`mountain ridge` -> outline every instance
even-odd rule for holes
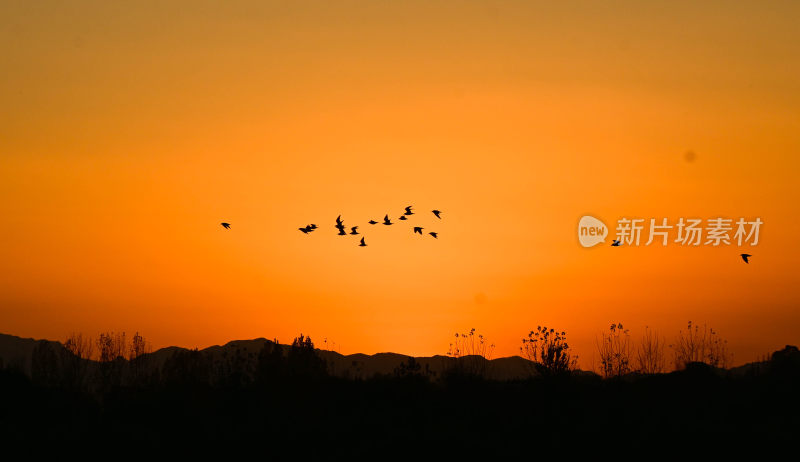
[[[445,355],[415,356],[392,352],[381,352],[373,354],[357,353],[345,355],[335,351],[315,348],[317,355],[325,361],[329,374],[341,378],[366,379],[378,376],[396,375],[412,368],[411,372],[435,378],[440,376],[457,361],[488,379],[499,380],[516,380],[538,375],[532,362],[518,355],[489,359],[479,356],[467,356],[457,359]],[[237,354],[247,364],[254,366],[262,349],[267,342],[273,342],[263,337],[243,340],[232,340],[220,345],[214,345],[201,349],[193,349],[177,346],[164,347],[143,355],[151,368],[162,368],[176,353],[194,351],[207,355],[214,361],[222,361]],[[30,375],[34,350],[43,340],[58,351],[66,351],[62,343],[54,340],[28,338],[0,333],[0,367],[16,367]],[[770,360],[763,360],[721,370],[735,376],[741,376],[763,367]],[[785,349],[775,352],[772,356],[785,352],[790,355],[798,350],[788,344]],[[593,371],[575,370],[575,375],[596,375]],[[292,346],[284,344],[278,344],[285,354]],[[91,359],[88,363],[97,364],[97,360]]]

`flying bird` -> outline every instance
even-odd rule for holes
[[[404,215],[410,215],[415,214],[411,211],[412,207],[413,206],[407,206],[406,208],[405,206],[405,211]]]
[[[313,230],[308,227],[302,227],[298,229],[305,234],[307,234],[311,231]]]
[[[439,239],[438,238],[438,233],[436,232],[429,232],[429,234],[435,238]]]
[[[415,233],[419,233],[421,235],[423,234],[422,231],[425,228],[421,227],[414,227],[413,232]]]
[[[437,210],[432,210],[432,212],[437,218],[441,219],[440,213],[442,213],[441,211]]]
[[[749,264],[748,258],[752,256],[752,255],[742,253],[744,254],[740,254],[740,255],[744,261],[744,262]]]
[[[230,224],[226,222],[222,222],[221,224],[220,222],[221,226],[222,226],[226,229],[230,229],[231,225]]]
[[[350,233],[351,235],[355,235],[360,234],[357,231],[358,226],[353,226],[355,227],[351,227],[351,231]]]
[[[385,215],[385,216],[383,224],[386,225],[391,225],[392,223],[388,217],[388,213],[387,215]]]
[[[378,222],[374,220],[370,220],[368,223],[372,225],[377,224]]]
[[[610,245],[613,246],[620,246],[621,242],[620,240],[613,240],[612,244]]]
[[[366,242],[365,244],[365,239],[363,236],[360,241],[359,247],[360,246],[367,246]]]
[[[405,215],[401,215],[399,218],[399,220],[407,220],[407,217]]]
[[[336,223],[335,228],[339,230],[338,235],[344,235],[348,234],[345,231],[345,227],[342,220],[341,219],[341,215],[339,215],[336,220]]]

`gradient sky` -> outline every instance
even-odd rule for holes
[[[72,1],[0,1],[0,333],[62,340],[71,331],[139,330],[156,346],[203,347],[236,339],[267,337],[286,342],[301,332],[334,343],[341,353],[392,351],[418,355],[445,354],[453,332],[476,328],[496,344],[495,356],[517,354],[521,337],[541,323],[566,331],[585,368],[591,366],[595,337],[612,322],[622,321],[637,338],[647,324],[671,340],[688,320],[711,325],[728,340],[738,365],[800,339],[800,236],[797,180],[800,162],[800,2],[778,2],[286,1]],[[576,235],[577,220],[588,213],[613,226],[618,218],[762,218],[761,240],[757,247],[580,247]],[[411,203],[419,213],[413,217],[441,238],[415,237],[407,227],[368,227],[366,220],[399,213]],[[341,213],[347,225],[360,225],[369,246],[335,235],[334,218]],[[313,221],[322,228],[306,236],[296,229]],[[742,250],[755,255],[747,266],[738,258]],[[444,210],[441,223],[426,211]]]

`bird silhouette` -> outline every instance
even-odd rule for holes
[[[429,232],[429,234],[435,238],[439,239],[438,238],[438,233],[436,232]]]
[[[298,229],[305,234],[307,234],[311,231],[313,230],[308,227],[302,227]]]
[[[414,214],[411,209],[412,209],[412,206],[407,206],[406,208],[405,206],[405,211],[404,215],[410,215]]]
[[[437,218],[441,219],[440,213],[442,213],[441,211],[437,210],[432,210],[432,212]]]
[[[231,225],[230,224],[226,222],[222,222],[221,224],[220,222],[221,226],[222,226],[226,229],[230,229]]]
[[[414,227],[413,232],[415,233],[419,233],[421,235],[423,234],[422,231],[425,228],[421,227]]]
[[[355,235],[360,234],[357,231],[358,226],[353,226],[355,227],[351,227],[351,231],[350,233],[351,235]]]
[[[374,220],[370,220],[368,223],[372,225],[377,224],[378,222]]]
[[[335,228],[339,230],[338,235],[344,235],[348,234],[345,231],[345,227],[342,220],[341,219],[341,215],[339,215],[336,220],[336,223]]]
[[[366,242],[365,244],[365,239],[363,236],[360,241],[359,247],[360,246],[367,246]]]
[[[386,214],[383,223],[385,225],[391,225],[392,223],[388,217],[388,214]]]
[[[613,240],[612,244],[610,245],[613,246],[620,246],[621,242],[620,240]]]
[[[753,255],[742,253],[744,254],[740,254],[740,255],[744,261],[744,262],[749,264],[748,258],[752,256]]]
[[[405,220],[403,221],[407,220],[407,217],[405,215],[401,215],[399,218],[399,220]]]

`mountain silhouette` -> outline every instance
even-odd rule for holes
[[[418,357],[395,353],[357,354],[344,355],[334,351],[316,348],[316,353],[326,362],[330,375],[343,378],[371,378],[377,375],[390,374],[402,364],[412,358],[424,368],[427,368],[437,376],[441,375],[446,369],[459,361],[466,362],[478,362],[487,372],[487,379],[504,380],[522,379],[530,376],[533,369],[531,362],[519,356],[515,356],[488,360],[479,356],[469,356],[457,359],[441,355]],[[30,375],[30,367],[33,351],[39,341],[34,339],[27,339],[0,333],[0,359],[5,364],[17,364],[26,365],[26,373]],[[247,357],[246,361],[254,364],[259,353],[268,341],[265,337],[249,340],[235,340],[222,345],[217,345],[198,350],[214,362],[219,362],[238,351]],[[193,351],[186,348],[172,346],[156,350],[147,354],[148,366],[155,370],[164,366],[175,353]],[[66,351],[60,342],[48,341],[57,351]],[[280,348],[287,352],[291,345],[279,344]],[[593,374],[581,371],[577,373]],[[89,362],[96,365],[96,361]]]

